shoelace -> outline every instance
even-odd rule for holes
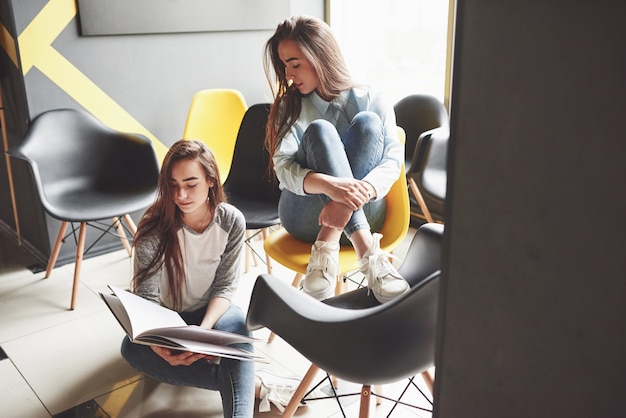
[[[385,277],[390,275],[395,278],[399,278],[400,277],[396,270],[388,259],[400,260],[397,257],[391,254],[379,252],[379,253],[371,255],[367,258],[367,268],[366,275],[368,286],[368,291],[375,286],[377,278],[383,280]]]
[[[318,251],[313,254],[309,261],[308,268],[311,272],[316,270],[321,271],[324,277],[331,281],[330,275],[328,274],[329,266],[334,267],[334,270],[338,270],[338,265],[334,259],[329,255]]]

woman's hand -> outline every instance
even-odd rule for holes
[[[166,361],[172,366],[188,366],[194,363],[199,360],[203,360],[211,361],[216,359],[216,356],[211,356],[204,354],[173,350],[167,348],[155,346],[151,346],[152,350],[158,355]]]
[[[325,194],[334,201],[345,205],[353,211],[357,210],[370,200],[368,185],[369,183],[351,178],[335,178]]]
[[[351,178],[342,178],[314,172],[309,172],[305,178],[304,183],[305,192],[311,194],[324,194],[334,201],[343,204],[353,211],[358,210],[373,197],[373,188],[368,182]]]

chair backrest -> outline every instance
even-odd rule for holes
[[[183,139],[197,139],[203,142],[210,148],[214,155],[219,169],[222,184],[229,174],[235,143],[241,122],[247,107],[244,96],[238,91],[234,89],[205,89],[197,92],[193,97],[189,110],[183,135]]]
[[[237,193],[256,200],[278,202],[280,192],[277,180],[271,178],[268,171],[270,155],[264,144],[266,127],[269,114],[269,102],[251,105],[247,110],[240,125],[234,150],[230,172],[224,183],[224,188],[227,193]]]
[[[118,132],[107,127],[92,115],[84,111],[72,109],[56,109],[42,113],[34,119],[20,144],[6,152],[11,156],[27,161],[30,165],[43,206],[51,215],[61,219],[72,218],[60,208],[72,202],[63,202],[70,191],[76,196],[81,196],[81,191],[92,193],[99,190],[103,193],[126,191],[130,197],[134,191],[144,193],[155,191],[158,176],[159,166],[155,151],[149,139],[141,135]]]
[[[432,130],[424,142],[424,154],[422,167],[417,174],[417,182],[425,198],[431,198],[443,203],[446,197],[447,175],[447,158],[448,152],[449,132],[448,128],[438,128]]]
[[[415,169],[412,166],[413,157],[418,139],[425,131],[444,126],[449,127],[449,118],[446,110],[443,104],[433,96],[421,94],[414,94],[405,97],[395,104],[394,109],[396,116],[396,123],[406,131],[405,155],[405,169],[407,173]]]

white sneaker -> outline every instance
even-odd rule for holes
[[[374,239],[372,246],[359,262],[360,270],[366,277],[368,288],[373,291],[375,298],[381,303],[387,302],[403,294],[409,290],[409,285],[390,262],[388,258],[394,258],[393,256],[382,252],[380,245],[381,234],[376,233],[372,235]]]
[[[282,413],[288,404],[301,381],[300,377],[294,376],[281,376],[270,370],[266,369],[257,370],[256,376],[260,379],[261,383],[260,394],[259,412],[267,412],[271,410],[270,403],[274,404],[277,409]],[[299,406],[303,404],[299,403]]]
[[[302,285],[304,292],[309,295],[318,300],[322,300],[332,296],[337,278],[340,274],[340,269],[338,261],[339,255],[339,243],[336,241],[316,241],[312,247],[311,256]]]

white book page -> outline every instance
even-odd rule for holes
[[[204,343],[220,345],[229,345],[237,343],[252,343],[256,341],[256,339],[246,336],[213,329],[205,329],[195,325],[190,325],[185,327],[178,327],[154,330],[155,334],[172,339],[178,339],[192,341],[199,343]]]
[[[113,292],[119,299],[126,311],[131,325],[131,338],[134,339],[140,334],[155,328],[188,326],[178,313],[120,288],[113,286],[109,286]]]

